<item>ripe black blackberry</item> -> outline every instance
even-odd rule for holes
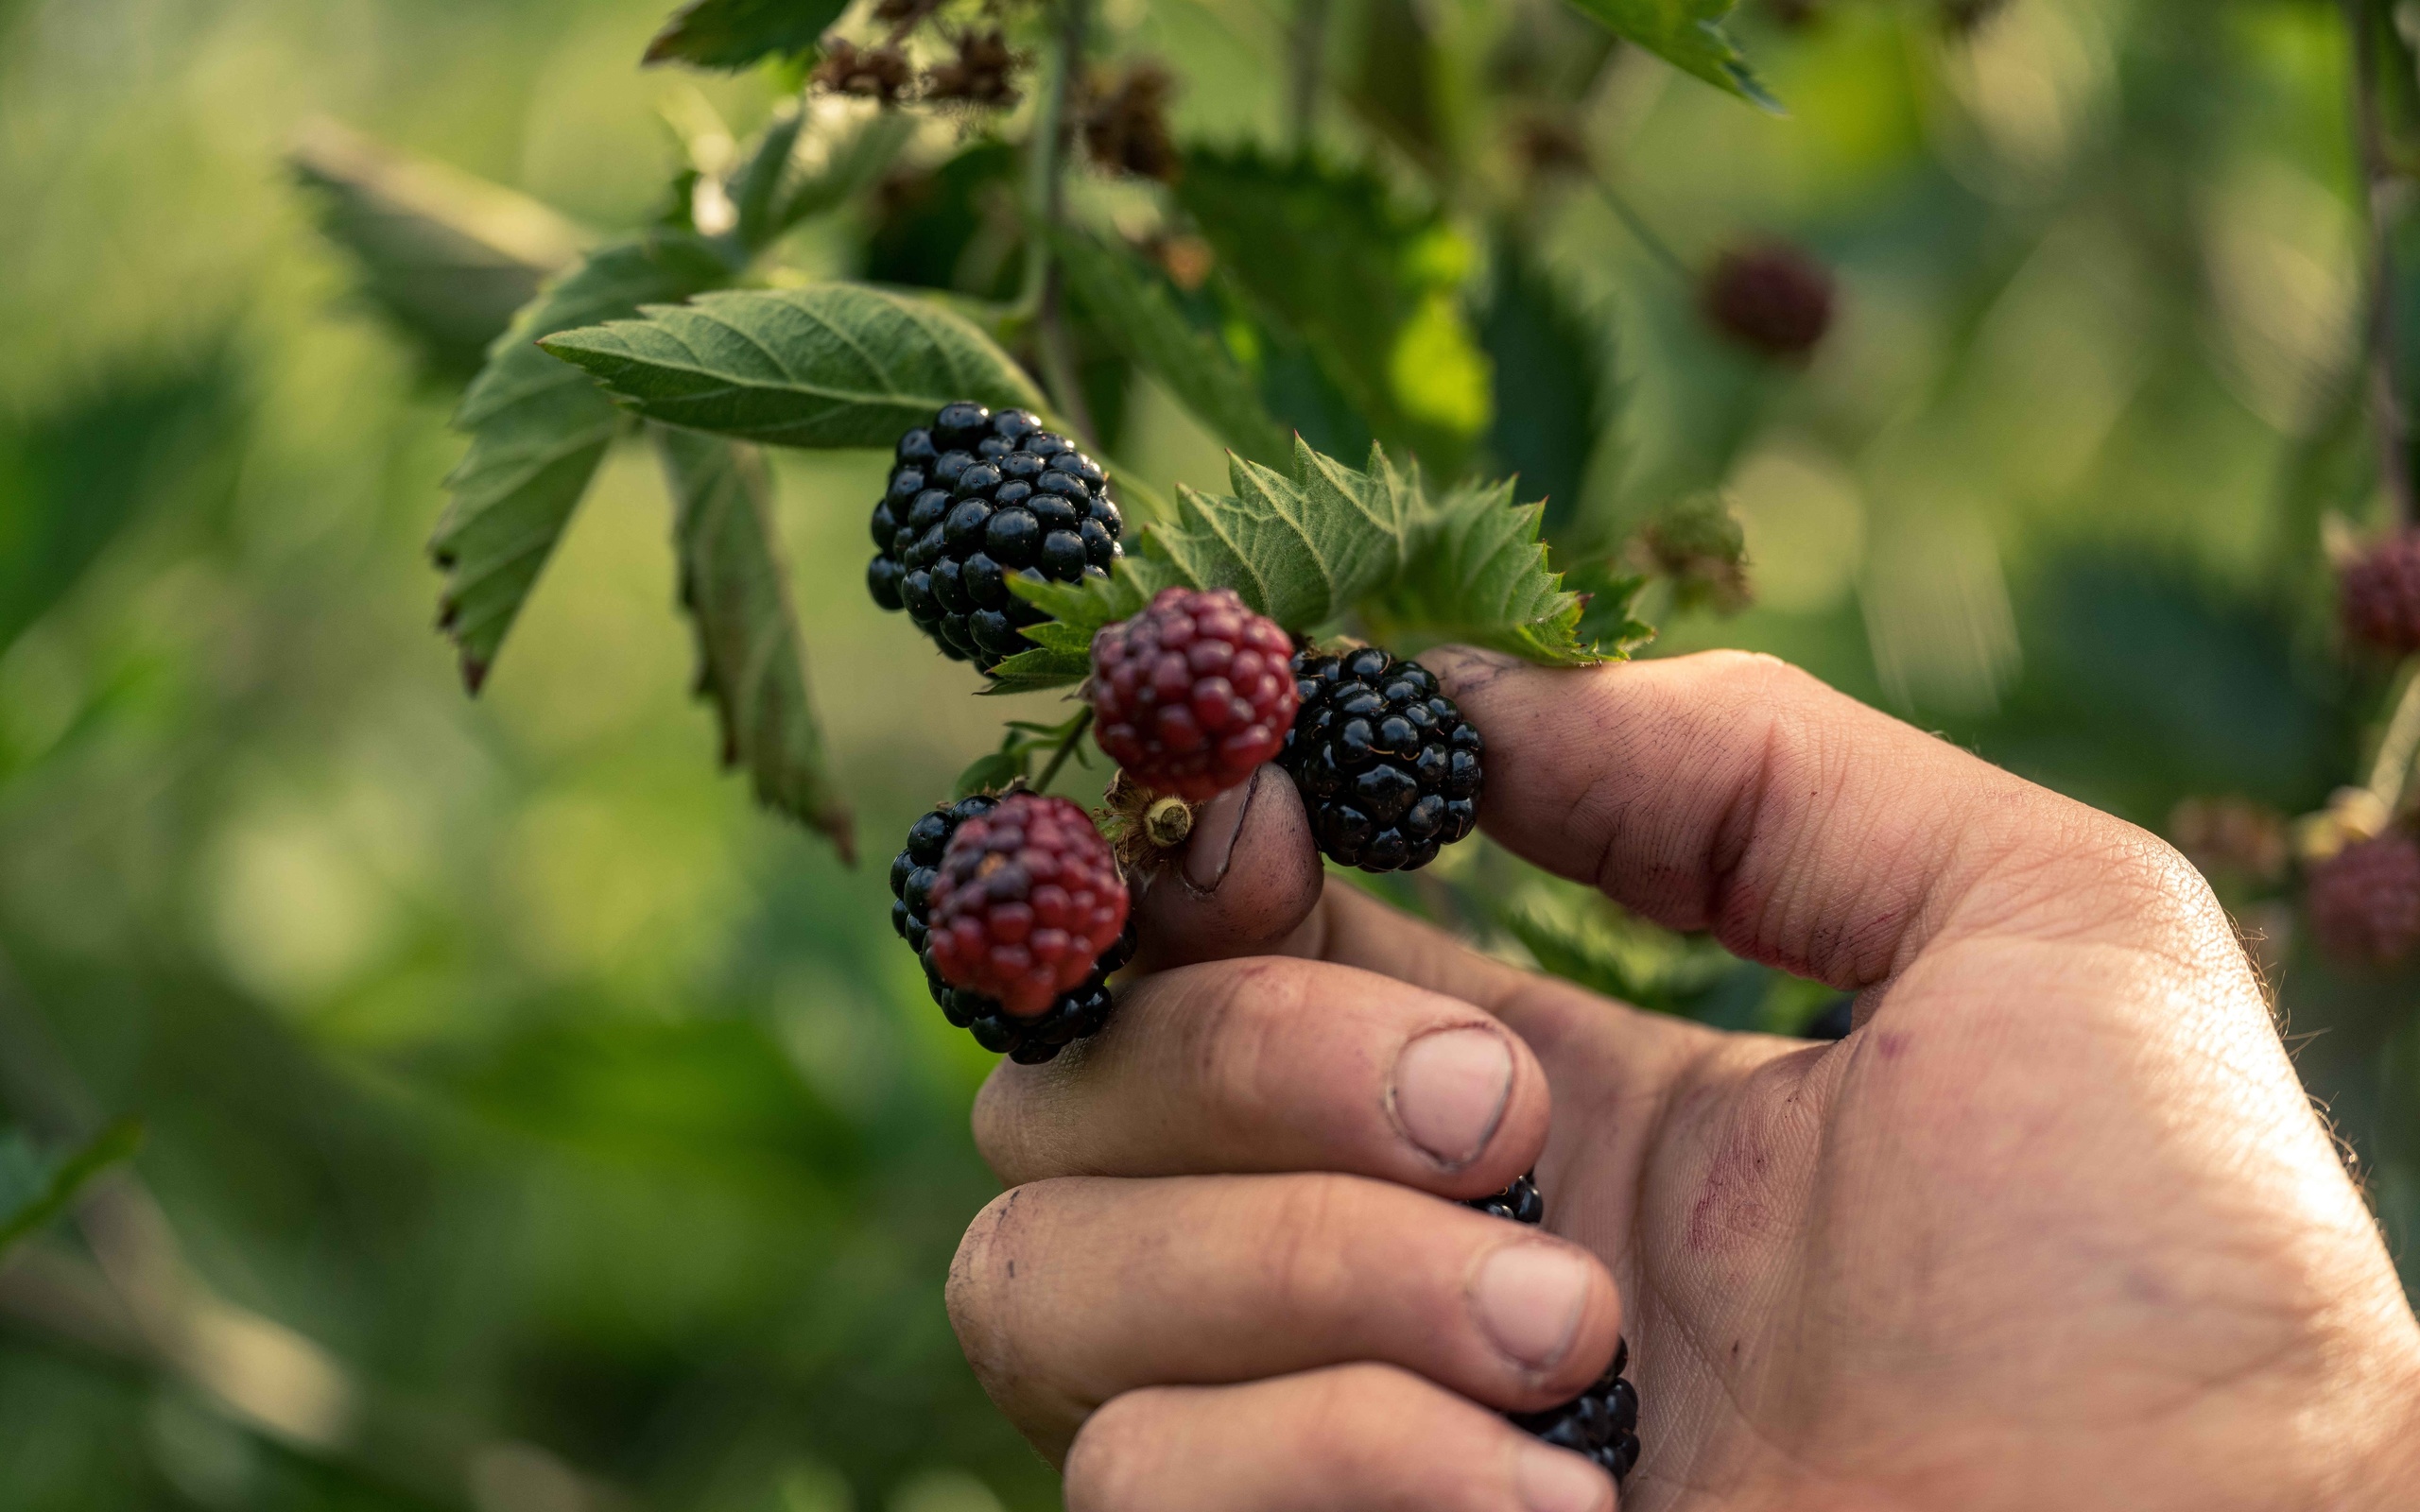
[[[1626,1340],[1617,1340],[1616,1353],[1603,1376],[1580,1396],[1561,1405],[1534,1413],[1506,1415],[1511,1421],[1544,1440],[1590,1457],[1619,1483],[1638,1459],[1641,1447],[1637,1433],[1639,1396],[1634,1386],[1623,1378],[1628,1357]],[[1463,1204],[1478,1211],[1536,1227],[1544,1218],[1543,1199],[1532,1173],[1521,1177],[1501,1193]]]
[[[1531,1226],[1541,1225],[1545,1214],[1543,1198],[1531,1173],[1519,1177],[1503,1191],[1486,1197],[1467,1201],[1463,1205],[1478,1211]]]
[[[1465,837],[1474,827],[1481,784],[1482,739],[1425,668],[1375,647],[1361,647],[1337,657],[1305,649],[1292,659],[1301,706],[1279,759],[1305,798],[1319,849],[1338,863],[1375,872],[1415,869],[1433,861],[1443,846]]]
[[[1100,467],[1026,410],[993,411],[962,401],[942,407],[930,426],[912,429],[900,438],[883,501],[873,511],[871,530],[878,552],[868,569],[868,587],[878,606],[904,610],[948,655],[988,671],[1008,656],[1030,647],[1020,629],[1047,616],[1011,593],[1006,582],[1011,574],[1067,583],[1105,571],[1121,554],[1122,521]]]
[[[1106,979],[1132,957],[1136,946],[1132,919],[1081,984],[1058,997],[1046,1013],[1035,1018],[1011,1018],[997,1001],[949,984],[941,976],[928,945],[929,908],[938,868],[953,834],[963,820],[991,811],[1000,799],[985,794],[941,805],[916,821],[890,869],[893,928],[920,957],[931,995],[953,1025],[969,1030],[982,1046],[1024,1065],[1049,1061],[1067,1044],[1099,1031],[1114,1005]]]

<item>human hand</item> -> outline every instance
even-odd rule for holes
[[[1592,1512],[1615,1500],[1601,1473],[1497,1417],[1566,1400],[1597,1376],[1626,1332],[1647,1449],[1623,1499],[1641,1508],[2343,1508],[2420,1504],[2420,1332],[2369,1216],[2291,1071],[2244,954],[2197,873],[2154,837],[1994,768],[1766,659],[1723,654],[1569,673],[1459,652],[1426,659],[1490,743],[1483,827],[1509,849],[1675,929],[1709,929],[1734,952],[1858,992],[1856,1033],[1837,1046],[1715,1032],[1501,965],[1321,876],[1298,799],[1274,771],[1206,812],[1184,863],[1141,901],[1155,956],[1101,1039],[1046,1067],[1000,1066],[977,1107],[977,1141],[1011,1190],[975,1222],[951,1274],[950,1309],[971,1361],[1002,1409],[1064,1469],[1071,1512],[1349,1512],[1383,1508]],[[1535,1163],[1554,1238],[1439,1202],[1496,1191]]]

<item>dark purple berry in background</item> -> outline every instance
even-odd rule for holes
[[[1772,243],[1727,251],[1719,257],[1703,278],[1700,293],[1701,309],[1714,329],[1752,351],[1776,359],[1800,359],[1811,352],[1828,332],[1835,314],[1836,285],[1830,271],[1805,252],[1787,244]]]

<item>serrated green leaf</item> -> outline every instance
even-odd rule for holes
[[[756,799],[829,836],[845,859],[855,860],[851,816],[838,790],[811,699],[805,657],[773,507],[772,485],[761,455],[752,447],[660,425],[649,431],[673,493],[681,600],[695,628],[700,657],[699,689],[713,700],[720,724],[724,763],[748,769]]]
[[[1515,505],[1511,481],[1489,486],[1459,488],[1434,503],[1423,498],[1411,556],[1406,569],[1363,613],[1374,634],[1389,646],[1413,650],[1424,644],[1450,642],[1493,647],[1549,665],[1584,665],[1601,659],[1578,634],[1585,606],[1548,567],[1547,551],[1540,539],[1543,507]]]
[[[1650,49],[1683,70],[1769,111],[1779,112],[1781,106],[1759,83],[1742,52],[1723,29],[1721,23],[1736,7],[1737,0],[1567,0],[1576,9],[1597,20],[1620,36]]]
[[[1653,626],[1634,617],[1635,602],[1649,581],[1646,576],[1617,572],[1609,560],[1565,573],[1564,586],[1583,600],[1583,610],[1576,631],[1579,640],[1610,659],[1623,660],[1651,642],[1658,633]]]
[[[1297,438],[1292,477],[1238,457],[1230,456],[1231,496],[1210,496],[1181,487],[1175,522],[1151,528],[1150,539],[1185,579],[1198,585],[1233,587],[1253,610],[1291,630],[1304,630],[1335,618],[1400,574],[1409,558],[1413,503],[1374,447],[1371,470],[1360,472],[1318,453]]]
[[[131,1158],[141,1146],[144,1129],[139,1121],[126,1118],[109,1125],[84,1144],[57,1159],[44,1159],[14,1131],[0,1141],[0,1254],[64,1214],[88,1184],[106,1170]]]
[[[297,180],[310,191],[321,232],[349,254],[359,272],[358,291],[416,346],[425,365],[438,375],[466,380],[479,369],[487,350],[535,295],[544,280],[578,259],[581,239],[579,229],[538,201],[445,166],[382,146],[334,122],[321,120],[307,128],[288,159]]]
[[[1253,380],[1216,334],[1197,329],[1179,309],[1164,280],[1130,252],[1110,248],[1080,232],[1065,230],[1053,240],[1070,292],[1101,330],[1132,361],[1152,373],[1195,418],[1241,455],[1265,464],[1283,465],[1290,455],[1288,435],[1264,407]]]
[[[728,280],[733,270],[717,248],[690,232],[653,232],[602,249],[542,290],[496,341],[455,416],[455,425],[471,436],[469,450],[447,482],[454,497],[428,547],[447,579],[441,602],[441,622],[458,644],[466,681],[475,693],[620,424],[613,404],[578,371],[549,358],[535,341],[556,331],[634,313],[643,304],[683,298]]]
[[[1042,396],[1015,362],[973,322],[935,302],[861,284],[835,283],[794,289],[730,291],[707,295],[685,306],[647,309],[641,317],[569,331],[543,341],[544,350],[597,378],[625,405],[648,419],[760,443],[816,448],[891,446],[903,431],[928,421],[942,404],[966,398],[995,406],[1043,407]]]
[[[668,20],[648,47],[643,60],[649,64],[675,60],[708,69],[732,70],[746,68],[769,57],[800,55],[815,49],[821,36],[847,8],[847,0],[691,0]]]

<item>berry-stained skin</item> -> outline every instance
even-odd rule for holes
[[[911,429],[900,438],[883,499],[872,513],[871,530],[877,552],[868,568],[868,590],[880,608],[906,611],[945,654],[988,671],[1007,656],[1030,648],[1020,630],[1047,617],[1007,587],[1011,576],[1070,583],[1105,572],[1121,554],[1122,521],[1101,467],[1026,410],[993,411],[962,401],[942,407],[930,426]]]
[[[1289,637],[1273,621],[1251,611],[1233,590],[1164,589],[1143,611],[1097,631],[1092,647],[1091,702],[1097,715],[1096,741],[1133,780],[1152,791],[1199,803],[1238,784],[1283,747],[1299,704]]]
[[[1566,673],[1443,651],[1423,658],[1488,744],[1487,832],[1506,849],[1657,921],[1859,996],[1857,1027],[1836,1045],[1726,1032],[1622,1005],[1478,953],[1322,872],[1292,785],[1264,775],[1188,842],[1220,858],[1140,899],[1147,968],[1085,1055],[1042,1072],[1001,1067],[977,1105],[977,1143],[1011,1189],[973,1223],[953,1270],[949,1305],[971,1363],[999,1404],[1064,1470],[1069,1512],[1614,1512],[1612,1481],[1500,1416],[1547,1410],[1598,1381],[1627,1334],[1645,1441],[1619,1512],[2386,1512],[2420,1488],[2420,1330],[2371,1215],[2300,1083],[2231,924],[2191,865],[2152,834],[2020,780],[1769,659],[1721,653]],[[1534,1167],[1550,1204],[1544,1233],[1460,1208]]]
[[[994,998],[1011,1018],[1030,1019],[1046,1014],[1060,995],[1083,984],[1124,930],[1129,909],[1128,891],[1110,849],[1082,809],[1063,799],[1021,792],[960,824],[949,841],[931,889],[930,947],[936,966],[948,983]]]

